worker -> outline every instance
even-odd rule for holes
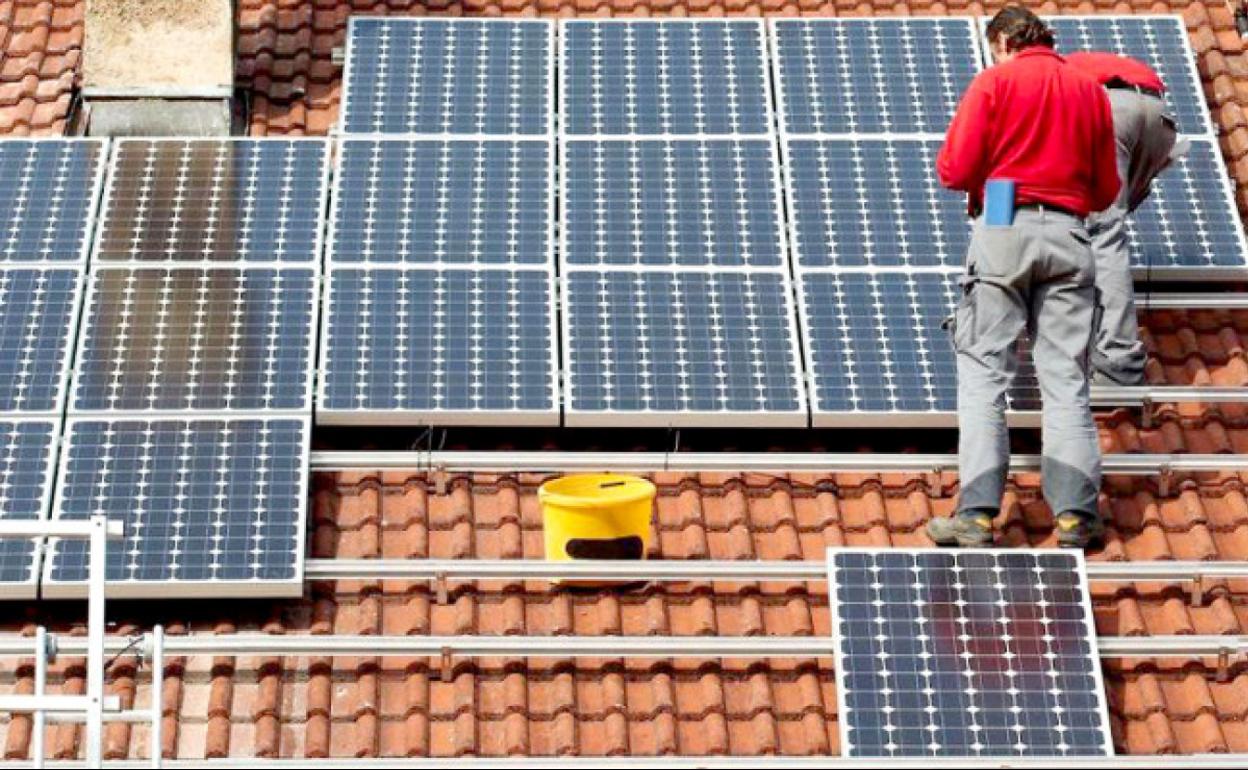
[[[960,493],[955,516],[929,521],[928,534],[938,544],[972,547],[992,544],[992,520],[999,511],[1009,465],[1009,437],[1005,419],[1005,397],[1017,370],[1017,340],[1026,329],[1031,334],[1033,359],[1042,395],[1042,491],[1055,516],[1059,544],[1081,548],[1104,535],[1097,504],[1101,472],[1099,446],[1089,402],[1089,356],[1095,313],[1095,267],[1085,217],[1114,203],[1119,190],[1110,104],[1104,90],[1090,77],[1068,65],[1054,50],[1054,32],[1040,19],[1021,5],[1003,8],[988,24],[987,35],[996,65],[979,74],[964,93],[937,159],[937,171],[943,186],[966,192],[974,219],[959,301],[950,324],[957,361]]]
[[[1164,103],[1165,86],[1157,73],[1144,62],[1120,55],[1098,52],[1077,52],[1066,57],[1068,64],[1096,79],[1106,89],[1110,102],[1116,138],[1116,160],[1122,187],[1113,205],[1089,218],[1089,226],[1096,263],[1100,319],[1093,350],[1094,382],[1101,384],[1143,385],[1146,351],[1139,338],[1125,220],[1149,195],[1152,180],[1187,150],[1188,142],[1177,143],[1176,122]]]

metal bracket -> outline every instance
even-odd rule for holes
[[[1153,400],[1150,395],[1145,395],[1141,401],[1141,428],[1150,429],[1154,427],[1153,422],[1153,409],[1154,405]]]
[[[1160,466],[1158,472],[1158,496],[1162,498],[1168,497],[1170,493],[1170,488],[1173,477],[1173,472],[1169,464],[1165,463]]]
[[[432,471],[432,476],[435,488],[435,493],[439,496],[443,496],[447,494],[449,476],[444,466],[440,466]]]
[[[437,572],[434,578],[436,587],[436,596],[438,605],[446,605],[448,602],[449,594],[447,576],[445,572]]]
[[[1191,607],[1197,607],[1203,605],[1204,593],[1205,588],[1204,581],[1204,576],[1199,573],[1193,575],[1192,583],[1193,585],[1191,595]]]
[[[1232,651],[1228,648],[1223,648],[1218,652],[1217,661],[1217,666],[1216,681],[1221,682],[1225,682],[1229,680],[1229,661]]]
[[[440,678],[442,682],[447,683],[452,682],[452,674],[453,658],[451,648],[444,646],[441,651],[440,662]]]

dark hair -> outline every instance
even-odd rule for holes
[[[994,44],[1004,35],[1007,49],[1015,51],[1034,46],[1054,47],[1055,37],[1053,31],[1044,21],[1022,5],[1007,5],[992,18],[987,27],[986,33],[989,41]]]

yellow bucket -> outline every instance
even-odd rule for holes
[[[638,477],[616,474],[583,474],[566,476],[546,482],[539,488],[538,497],[543,511],[545,552],[547,560],[602,559],[643,559],[650,544],[652,508],[657,489],[650,481]]]

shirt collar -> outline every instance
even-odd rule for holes
[[[1065,61],[1063,57],[1052,48],[1042,45],[1036,45],[1024,49],[1016,54],[1016,58],[1047,57],[1051,57],[1061,61]]]

